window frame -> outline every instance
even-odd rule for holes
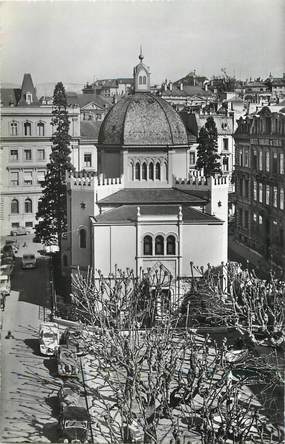
[[[146,256],[153,256],[153,237],[149,234],[145,234],[143,240],[143,255]],[[150,247],[150,252],[147,252],[148,247]]]
[[[32,161],[32,150],[30,149],[24,149],[24,161]],[[27,154],[30,153],[30,157],[28,158]]]
[[[27,121],[25,121],[24,124],[24,136],[29,137],[32,135],[32,126],[31,122]],[[29,127],[29,131],[27,130]]]
[[[156,162],[155,167],[155,180],[156,180],[160,181],[161,179],[161,166],[160,162]]]
[[[38,122],[37,125],[37,136],[40,137],[44,137],[45,135],[45,124],[42,122]]]
[[[157,234],[155,237],[154,243],[155,245],[155,256],[164,256],[165,254],[164,236],[160,234]],[[161,249],[162,252],[159,252],[159,251],[160,247]]]
[[[10,149],[10,153],[9,158],[10,161],[15,162],[19,160],[19,150],[17,149]],[[13,158],[14,154],[12,154],[12,152],[16,153],[16,158]]]
[[[19,171],[10,171],[9,178],[9,184],[12,186],[18,186],[19,184]],[[17,180],[11,179],[12,175],[15,175],[17,178]],[[17,183],[14,183],[15,182]]]
[[[142,164],[141,178],[146,181],[147,179],[147,163],[144,161]]]
[[[277,186],[273,186],[273,197],[272,201],[273,207],[277,208],[278,206],[278,188]]]
[[[33,171],[27,170],[29,171],[23,171],[23,184],[24,186],[28,185],[32,185],[33,183]],[[30,178],[28,181],[25,179],[25,175],[28,174],[29,174]]]
[[[91,153],[87,152],[89,153],[84,153],[83,158],[84,166],[88,168],[92,167],[92,153]],[[86,156],[90,156],[90,160],[88,161],[86,160]]]
[[[136,162],[135,165],[135,180],[140,181],[141,179],[141,173],[140,162]]]
[[[24,202],[24,206],[25,212],[26,214],[30,214],[33,213],[33,206],[32,199],[28,198],[26,198]]]
[[[175,256],[176,254],[176,237],[172,234],[168,234],[166,240],[166,255],[171,256]],[[169,252],[169,246],[172,246],[173,248],[172,252]],[[171,244],[170,242],[170,238],[172,242]]]
[[[37,160],[40,161],[45,161],[45,149],[40,148],[42,149],[37,149]]]
[[[18,123],[14,121],[10,122],[10,136],[18,136]]]
[[[87,230],[84,228],[80,228],[79,233],[79,248],[82,249],[86,249],[87,247]]]
[[[18,199],[14,198],[11,200],[10,209],[10,213],[13,214],[19,214],[19,203]],[[16,206],[12,205],[15,204]],[[14,212],[15,207],[16,209]]]

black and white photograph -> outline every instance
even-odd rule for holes
[[[5,0],[0,3],[0,118],[0,232],[1,238],[0,285],[0,444],[36,443],[97,444],[284,444],[285,310],[285,0],[17,0]]]

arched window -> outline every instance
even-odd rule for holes
[[[155,175],[157,180],[160,180],[161,178],[161,169],[160,164],[161,163],[157,162],[155,168]]]
[[[168,167],[166,161],[164,164],[164,176],[166,181],[168,181]]]
[[[155,237],[155,254],[158,255],[164,255],[164,240],[163,236],[159,235]]]
[[[32,213],[32,203],[31,199],[27,198],[25,201],[25,213]]]
[[[18,126],[16,122],[12,122],[10,126],[10,133],[12,136],[16,136],[18,133]]]
[[[132,162],[129,164],[129,176],[132,181],[134,180],[134,166]]]
[[[154,180],[154,167],[152,161],[149,165],[149,178],[150,180]]]
[[[24,125],[24,135],[27,136],[31,136],[31,123],[29,122],[25,122]]]
[[[175,241],[175,237],[173,235],[169,235],[167,238],[167,255],[175,255],[175,249],[176,251],[175,245],[176,247]]]
[[[139,85],[143,84],[142,83],[142,76],[139,76]]]
[[[143,180],[147,180],[147,166],[145,162],[142,164],[142,178]]]
[[[40,122],[37,125],[37,132],[38,136],[44,136],[44,123]]]
[[[79,233],[80,247],[81,248],[86,248],[86,230],[84,229],[80,229]]]
[[[144,237],[144,248],[143,246],[144,255],[151,255],[153,254],[152,241],[152,237],[148,235]]]
[[[13,199],[11,202],[11,213],[14,214],[15,214],[19,213],[19,203],[17,199]]]
[[[136,180],[140,180],[140,164],[138,161],[135,166],[135,178]]]
[[[143,76],[143,84],[146,85],[146,76]]]

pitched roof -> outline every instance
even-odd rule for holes
[[[112,99],[110,98],[105,98],[96,94],[78,94],[74,92],[68,92],[66,93],[67,101],[68,105],[76,104],[77,105],[81,108],[85,106],[89,103],[94,103],[98,106],[102,108],[108,107],[109,108],[112,104]]]
[[[36,94],[36,90],[33,83],[32,78],[30,73],[25,73],[23,79],[21,90],[21,97],[18,103],[18,106],[39,106],[40,104]],[[32,95],[32,100],[30,104],[26,100],[26,94],[29,93]]]
[[[1,88],[1,102],[2,106],[7,107],[12,106],[16,106],[21,96],[21,89],[19,88]]]
[[[193,96],[204,97],[208,97],[213,95],[211,91],[205,91],[204,89],[199,86],[188,85],[184,85],[182,90],[175,85],[173,85],[171,90],[167,89],[165,92],[162,88],[161,92],[161,96],[177,96],[186,97]]]
[[[197,113],[189,113],[182,111],[180,115],[185,125],[188,132],[193,135],[198,136],[200,129],[204,126],[206,122],[208,117],[213,117],[215,122],[218,134],[219,135],[234,134],[233,120],[232,118],[224,115],[201,115]]]
[[[107,197],[100,200],[99,203],[104,205],[115,204],[126,205],[131,204],[135,205],[146,204],[182,204],[184,203],[201,205],[206,203],[206,201],[195,195],[179,190],[175,188],[133,188],[125,188]]]
[[[101,122],[94,121],[90,121],[82,120],[80,123],[80,135],[82,139],[93,139],[98,140],[99,130],[100,130]]]
[[[134,223],[137,219],[137,206],[133,205],[123,205],[123,206],[107,211],[93,218],[96,223],[130,223]],[[206,224],[213,223],[221,223],[221,220],[215,217],[205,213],[203,213],[185,205],[182,208],[182,219],[184,223]],[[141,216],[173,216],[178,215],[179,205],[144,205],[139,207]]]

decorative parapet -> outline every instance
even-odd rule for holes
[[[115,178],[104,178],[100,176],[93,172],[85,172],[79,171],[81,172],[71,172],[67,173],[66,180],[67,183],[71,189],[86,187],[94,188],[107,186],[114,185],[123,185],[123,176]]]
[[[200,171],[190,171],[187,178],[180,178],[174,177],[174,186],[178,186],[179,188],[183,186],[187,189],[208,189],[214,186],[219,186],[223,185],[228,186],[228,175],[220,175],[218,174],[213,177],[212,176],[208,177],[204,176]]]

